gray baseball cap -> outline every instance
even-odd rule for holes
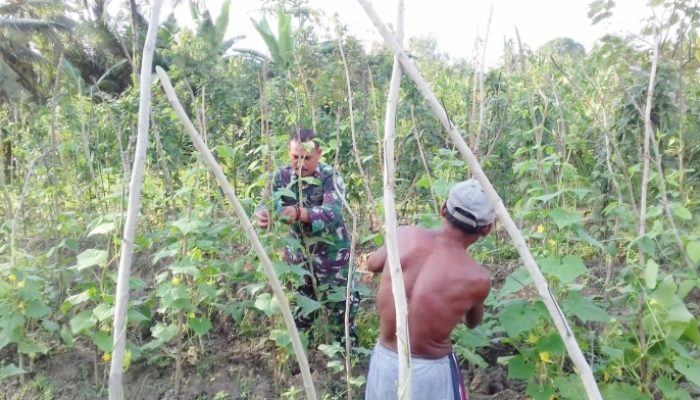
[[[476,179],[469,179],[455,185],[450,189],[446,204],[447,212],[457,220],[469,226],[476,227],[486,226],[494,222],[495,218],[495,210],[480,184]]]

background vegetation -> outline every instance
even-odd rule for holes
[[[482,74],[478,64],[448,58],[431,39],[412,38],[407,46],[411,56],[469,143],[531,247],[579,341],[606,399],[691,399],[700,396],[699,332],[700,190],[700,100],[697,4],[689,0],[654,0],[638,37],[603,36],[589,52],[570,38],[556,38],[538,50],[506,42],[499,65]],[[0,5],[0,119],[3,164],[0,173],[3,215],[0,233],[0,398],[103,398],[111,346],[116,269],[136,130],[139,60],[147,26],[147,5],[135,0],[124,1],[117,18],[108,18],[105,0],[71,1],[9,0]],[[259,202],[271,170],[285,163],[285,142],[290,126],[310,125],[324,140],[325,161],[340,168],[359,227],[358,260],[383,241],[369,222],[382,213],[381,129],[393,55],[385,47],[365,48],[342,26],[334,25],[300,0],[266,0],[267,20],[254,21],[272,56],[236,47],[236,38],[225,38],[230,4],[227,0],[216,20],[202,4],[190,3],[195,29],[180,28],[173,16],[162,19],[154,62],[167,70],[199,131],[203,133],[249,211]],[[192,376],[210,378],[221,346],[265,354],[258,361],[275,379],[266,396],[292,398],[302,395],[290,369],[291,346],[257,260],[232,213],[179,124],[158,82],[154,82],[151,133],[131,286],[127,361],[135,375],[170,369],[164,388],[194,385]],[[513,398],[580,399],[584,393],[553,325],[504,231],[480,241],[472,254],[494,272],[494,285],[483,324],[473,331],[461,328],[454,333],[455,349],[474,388],[479,371],[501,369],[508,375],[500,388],[482,389],[486,395],[508,388]],[[411,81],[404,78],[397,112],[397,207],[401,222],[433,226],[440,223],[436,212],[451,184],[470,174]],[[322,353],[318,363],[329,371],[324,397],[345,398],[345,385],[332,386],[344,349],[328,340],[319,324],[314,346]],[[50,379],[50,360],[72,351],[86,357],[73,359],[89,389],[68,393],[67,384]],[[378,333],[370,282],[365,281],[358,326],[362,348],[371,349]],[[199,393],[197,398],[252,398],[260,376],[238,376],[236,392]],[[613,1],[595,0],[588,15],[595,23],[615,12]],[[281,227],[262,234],[270,253],[278,258],[285,231]],[[351,384],[361,391],[367,352],[358,348]],[[299,273],[278,261],[278,272],[286,283],[299,279]],[[652,131],[645,153],[645,107],[649,105]],[[297,298],[289,297],[307,313],[320,306]],[[136,399],[140,390],[133,385],[126,392]]]

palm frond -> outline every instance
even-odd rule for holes
[[[225,0],[222,5],[220,13],[215,23],[215,43],[222,43],[224,39],[225,35],[227,29],[229,24],[230,0]]]
[[[70,29],[70,25],[66,25],[65,21],[53,20],[43,20],[27,18],[7,17],[0,17],[0,27],[11,29],[22,32],[34,31],[37,32],[45,32],[55,30],[66,30]]]

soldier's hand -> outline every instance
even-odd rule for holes
[[[287,224],[291,224],[297,221],[298,214],[297,207],[295,206],[285,206],[280,210],[279,214],[282,221]]]
[[[270,224],[270,214],[269,210],[263,208],[256,212],[255,215],[256,221],[259,226],[266,229]]]

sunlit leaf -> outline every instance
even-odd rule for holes
[[[272,316],[278,309],[277,303],[275,298],[271,294],[267,293],[262,293],[256,297],[255,304],[254,302],[254,307],[263,312],[268,316]]]
[[[654,260],[650,259],[646,262],[646,267],[644,272],[645,284],[648,289],[652,290],[656,287],[659,268],[659,266]]]
[[[87,249],[77,256],[77,264],[68,268],[76,271],[81,271],[96,265],[101,266],[106,265],[108,254],[106,250],[91,249]]]
[[[115,229],[115,225],[112,221],[108,223],[102,224],[96,227],[92,230],[90,232],[87,236],[89,237],[95,235],[111,233]]]

